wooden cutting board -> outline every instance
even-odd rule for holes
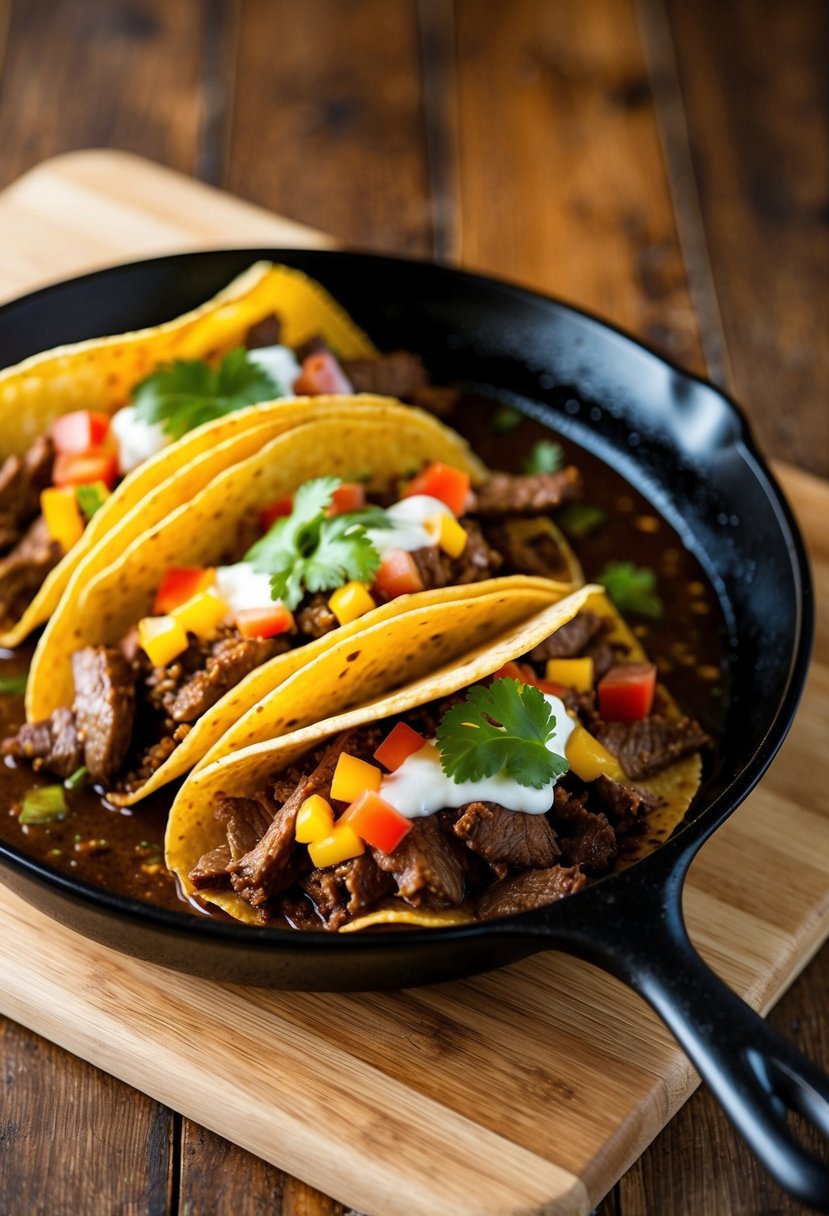
[[[698,1081],[669,1034],[636,996],[597,970],[565,956],[547,953],[485,977],[392,994],[342,995],[270,993],[179,976],[93,945],[0,890],[0,1011],[363,1213],[386,1216],[416,1213],[585,1214],[626,1170],[693,1090]],[[757,1009],[767,1010],[829,934],[829,756],[825,743],[829,729],[829,486],[791,468],[777,467],[812,549],[819,615],[815,661],[797,722],[766,780],[701,852],[690,873],[686,903],[691,935],[713,968]],[[183,249],[249,244],[327,245],[330,239],[122,152],[85,152],[44,163],[0,196],[0,299],[99,265]]]

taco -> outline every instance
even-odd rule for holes
[[[232,734],[227,734],[181,788],[170,813],[166,837],[166,862],[189,898],[248,923],[353,932],[376,925],[436,926],[498,917],[546,905],[658,847],[683,819],[700,784],[706,735],[672,701],[632,633],[598,587],[588,586],[505,631],[500,636],[396,692],[313,725],[236,750]],[[305,696],[301,676],[294,676],[266,700],[261,717],[290,716]]]
[[[356,639],[347,677],[326,688],[308,721],[365,698],[369,680],[404,682],[470,645],[451,626],[468,599],[482,600],[479,637],[534,612],[552,583],[534,574],[543,553],[558,598],[583,581],[580,569],[544,512],[572,495],[579,485],[575,469],[524,476],[486,473],[460,437],[427,414],[398,404],[368,399],[352,417],[330,410],[278,434],[247,459],[234,462],[154,527],[124,546],[106,537],[90,561],[89,582],[76,576],[38,646],[26,690],[29,724],[3,744],[3,751],[63,777],[82,766],[116,803],[130,805],[196,764],[233,723],[300,667],[314,680],[315,663],[336,637]],[[417,649],[389,627],[396,616],[423,608]],[[526,541],[535,520],[536,544]],[[512,548],[511,525],[521,538]],[[526,574],[519,563],[530,552]]]
[[[391,394],[435,410],[448,405],[447,390],[433,388],[421,360],[403,351],[381,357],[366,336],[319,285],[293,269],[262,262],[253,266],[207,304],[166,324],[133,333],[87,341],[38,354],[0,373],[1,448],[0,462],[0,645],[13,647],[51,615],[78,564],[100,539],[141,506],[146,527],[153,525],[152,503],[166,504],[160,488],[213,446],[259,425],[257,415],[244,407],[279,398],[367,392]]]

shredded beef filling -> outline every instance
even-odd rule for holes
[[[609,751],[616,755],[628,776],[634,780],[642,780],[663,770],[680,759],[700,750],[709,743],[708,737],[697,723],[688,718],[673,720],[657,714],[628,723],[596,721],[593,727],[594,733]]]
[[[6,556],[0,559],[0,626],[10,625],[21,616],[51,571],[63,557],[61,546],[50,537],[43,517],[38,517]]]
[[[538,516],[550,511],[576,496],[581,489],[581,476],[573,465],[554,473],[514,474],[498,472],[492,474],[473,492],[469,513],[482,518],[498,518],[508,516]]]

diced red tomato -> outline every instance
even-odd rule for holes
[[[154,607],[154,616],[166,615],[212,585],[215,575],[213,568],[187,567],[185,568],[170,568],[165,572],[155,598]]]
[[[358,482],[346,482],[333,491],[330,515],[336,515],[343,514],[364,508],[366,500],[365,486]]]
[[[269,638],[288,631],[294,627],[294,619],[290,611],[283,604],[275,603],[271,606],[260,609],[246,609],[236,612],[234,620],[238,629],[244,638]]]
[[[359,836],[371,846],[385,853],[392,853],[411,829],[413,823],[372,790],[366,790],[355,799],[340,818],[337,823],[348,823]]]
[[[327,351],[322,351],[310,355],[303,361],[300,374],[293,386],[293,391],[296,395],[349,394],[353,393],[353,388],[334,355]]]
[[[113,488],[118,475],[117,458],[114,453],[101,449],[91,449],[82,453],[58,452],[54,464],[52,477],[54,485],[61,487],[90,484],[96,482],[103,482],[109,489]]]
[[[259,515],[259,520],[263,531],[267,532],[278,518],[289,516],[293,508],[293,499],[290,495],[277,500],[260,510]]]
[[[98,411],[86,410],[79,410],[64,415],[56,419],[52,426],[52,436],[58,452],[78,454],[87,452],[102,445],[108,434],[110,426],[110,419],[108,415]]]
[[[651,712],[656,684],[656,668],[653,664],[641,663],[631,663],[613,666],[601,680],[598,685],[599,710],[602,718],[608,721],[631,722],[645,717]]]
[[[395,771],[406,759],[426,745],[427,740],[405,723],[401,722],[396,725],[374,753],[374,758],[391,772]]]
[[[393,549],[386,554],[379,567],[375,579],[375,590],[388,599],[393,599],[404,594],[423,591],[423,583],[416,564],[411,554],[404,549]]]
[[[510,661],[501,668],[494,674],[493,678],[510,678],[536,686],[545,694],[562,697],[567,690],[561,685],[545,679],[536,675],[532,667],[528,664]]]
[[[468,498],[470,487],[470,478],[467,473],[441,462],[433,462],[413,478],[403,496],[426,495],[436,498],[445,503],[456,516],[462,515]]]

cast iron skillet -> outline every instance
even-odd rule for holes
[[[786,1126],[786,1111],[798,1111],[829,1136],[829,1082],[730,991],[704,964],[686,936],[681,906],[683,881],[696,851],[747,795],[767,768],[790,726],[805,677],[813,624],[811,584],[805,552],[787,504],[757,451],[739,409],[716,389],[671,365],[622,333],[570,307],[513,286],[430,264],[348,253],[238,250],[179,255],[110,269],[48,288],[0,308],[0,367],[54,345],[159,323],[201,303],[260,256],[300,267],[323,283],[383,349],[403,347],[422,352],[437,384],[456,380],[517,405],[612,464],[647,497],[699,556],[720,596],[735,640],[732,701],[719,765],[706,779],[693,821],[662,848],[633,867],[547,908],[491,923],[400,934],[363,933],[344,937],[262,929],[180,916],[93,888],[0,845],[4,881],[16,892],[78,931],[117,949],[173,968],[214,978],[283,988],[344,990],[408,986],[482,972],[552,946],[591,961],[635,988],[663,1018],[739,1130],[782,1187],[802,1201],[829,1212],[829,1167],[805,1151]]]

